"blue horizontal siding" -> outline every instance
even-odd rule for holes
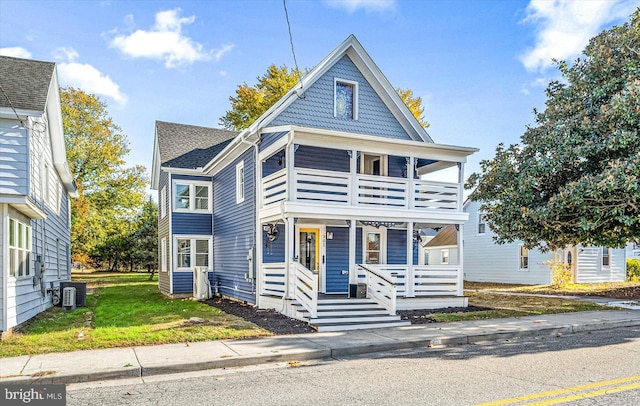
[[[361,264],[363,263],[363,244],[362,239],[363,235],[362,234],[363,232],[361,227],[357,227],[356,230],[356,263]]]
[[[284,150],[280,150],[279,152],[270,157],[262,163],[262,176],[265,177],[280,170],[281,169],[286,168],[286,155]]]
[[[387,232],[387,264],[406,264],[407,259],[406,257],[407,253],[406,240],[406,230],[389,229]]]
[[[272,242],[268,248],[266,244],[267,239],[265,231],[262,232],[262,239],[264,246],[262,251],[263,255],[263,263],[276,263],[285,262],[285,245],[286,241],[284,231],[284,224],[277,224],[278,233],[278,239]]]
[[[261,139],[259,143],[259,151],[263,151],[288,133],[288,131],[282,131],[284,132],[266,133],[261,135]]]
[[[295,151],[295,167],[344,172],[350,172],[350,158],[348,152],[344,150],[333,149],[301,145],[300,145],[297,151]]]
[[[221,294],[245,301],[255,303],[255,285],[245,277],[249,270],[249,264],[247,259],[248,251],[254,247],[255,239],[255,228],[254,151],[251,147],[238,158],[224,168],[215,176],[213,189],[214,201],[214,257],[214,265],[215,281]],[[236,164],[244,160],[245,184],[245,201],[236,204]]]
[[[342,270],[349,271],[349,228],[345,227],[326,227],[327,233],[333,233],[333,238],[326,240],[326,293],[348,293],[349,274],[342,275]]]
[[[407,178],[406,173],[407,169],[406,158],[399,156],[388,156],[388,176],[392,177],[401,178]]]
[[[206,235],[212,235],[212,214],[198,213],[172,212],[172,230],[173,234]]]
[[[212,177],[208,176],[199,176],[189,175],[171,174],[172,180],[186,180],[197,181],[210,182],[212,181]]]
[[[173,272],[173,294],[186,293],[192,293],[193,289],[193,272]]]

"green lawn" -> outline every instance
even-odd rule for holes
[[[560,287],[549,285],[531,285],[507,284],[480,282],[472,282],[464,281],[464,288],[472,290],[490,290],[494,291],[523,293],[540,294],[565,295],[574,296],[600,294],[605,297],[609,293],[611,297],[616,297],[616,292],[621,290],[640,289],[640,282],[611,282],[580,284],[570,284]]]
[[[88,280],[89,287],[94,286],[94,294],[87,297],[87,307],[67,312],[58,307],[51,308],[32,319],[13,334],[9,335],[0,342],[0,357],[6,357],[30,354],[128,346],[200,341],[231,338],[266,336],[272,334],[236,316],[229,315],[216,308],[188,299],[168,299],[158,291],[157,280],[147,282],[148,274],[86,275],[72,280]],[[205,319],[204,323],[189,323],[191,316]]]

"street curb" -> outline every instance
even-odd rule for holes
[[[149,367],[141,365],[113,370],[96,372],[87,374],[51,375],[38,377],[28,376],[18,376],[1,379],[3,384],[66,384],[105,380],[146,377],[159,375],[217,369],[221,369],[280,362],[301,361],[317,359],[326,359],[380,352],[436,346],[445,347],[496,341],[526,337],[574,334],[592,331],[608,330],[623,327],[633,327],[640,326],[640,320],[629,319],[607,322],[598,322],[583,324],[560,325],[535,329],[526,329],[514,331],[500,331],[493,333],[463,334],[455,334],[428,339],[422,338],[376,344],[369,344],[310,350],[280,354],[273,354],[224,358],[202,362],[167,365],[156,365]]]

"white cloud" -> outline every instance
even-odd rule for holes
[[[29,51],[22,47],[6,47],[4,48],[0,48],[0,55],[13,57],[20,58],[29,59],[33,56],[32,55]]]
[[[116,101],[119,105],[124,106],[127,102],[127,96],[121,92],[118,85],[107,75],[101,72],[93,66],[89,64],[78,63],[79,53],[72,48],[62,47],[57,49],[52,53],[57,60],[63,60],[66,62],[58,62],[57,67],[59,81],[62,86],[71,86],[79,88],[89,93],[93,93],[100,96],[106,96]]]
[[[231,51],[235,46],[234,44],[224,44],[220,49],[216,50],[215,49],[214,56],[215,60],[218,61],[227,53]]]
[[[381,12],[395,8],[396,0],[325,0],[325,4],[333,8],[340,8],[344,9],[351,14],[359,9],[363,9],[368,12]]]
[[[56,60],[72,62],[79,58],[79,54],[75,49],[68,47],[60,47],[53,51],[53,56]]]
[[[607,25],[628,18],[638,4],[632,0],[593,0],[589,1],[543,0],[531,0],[526,10],[528,16],[521,22],[535,24],[537,29],[535,46],[520,56],[520,60],[528,71],[543,71],[552,65],[552,59],[569,60],[579,55],[590,39],[596,35]]]
[[[226,77],[228,74],[228,72],[224,70],[220,70],[219,73],[220,76]]]
[[[111,46],[119,50],[126,55],[135,58],[145,58],[163,60],[166,68],[173,68],[199,61],[210,60],[212,51],[206,51],[203,45],[182,34],[182,26],[192,24],[195,20],[195,16],[181,17],[181,9],[177,8],[158,12],[155,17],[155,24],[150,30],[143,30],[139,29],[129,35],[116,35],[111,42]],[[229,44],[214,52],[214,56],[217,61],[234,46]],[[129,15],[125,18],[127,25],[133,24],[133,16]]]

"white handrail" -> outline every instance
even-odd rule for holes
[[[318,296],[318,292],[319,272],[314,270],[310,270],[299,263],[300,262],[293,261],[289,264],[294,271],[294,286],[295,298],[310,314],[311,318],[317,318]]]
[[[390,315],[396,315],[397,287],[397,278],[393,273],[389,274],[386,274],[382,271],[368,264],[367,265],[358,264],[358,267],[365,271],[367,288],[367,297],[372,299],[388,311]]]

